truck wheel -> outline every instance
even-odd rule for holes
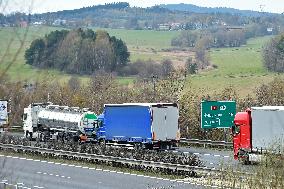
[[[105,146],[106,142],[104,139],[100,139],[99,141],[99,145]]]

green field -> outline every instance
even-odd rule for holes
[[[233,48],[211,49],[210,54],[210,59],[212,63],[218,66],[218,69],[203,71],[198,74],[191,77],[191,83],[194,88],[201,88],[204,90],[209,92],[209,94],[215,92],[219,92],[226,87],[233,86],[236,90],[238,94],[242,96],[254,93],[255,88],[261,84],[270,82],[276,75],[281,77],[283,74],[279,75],[274,73],[269,72],[263,67],[262,62],[262,54],[261,56],[262,46],[272,37],[268,36],[269,37],[264,37],[256,38],[248,40],[247,45],[239,48]]]
[[[43,79],[52,81],[56,80],[63,81],[67,81],[71,76],[60,72],[56,70],[40,70],[25,64],[24,53],[26,49],[34,39],[41,37],[53,30],[61,29],[63,28],[47,27],[30,27],[27,32],[25,28],[0,28],[0,63],[0,70],[4,70],[10,62],[14,62],[6,74],[14,81],[35,81]],[[160,50],[160,49],[169,48],[172,37],[177,35],[178,32],[151,31],[135,30],[108,29],[107,30],[110,34],[122,39],[128,46],[131,53],[131,61],[134,61],[138,59],[146,60],[151,59],[159,61],[168,58],[172,58],[169,56],[165,56],[156,52]],[[132,82],[134,78],[119,78],[119,83],[126,84]],[[89,76],[79,76],[84,81],[88,80]],[[23,41],[23,48],[20,49],[21,41]],[[17,57],[15,61],[11,61],[16,57]],[[7,47],[9,51],[6,51]]]
[[[220,91],[226,87],[231,86],[237,89],[238,93],[243,96],[254,92],[255,87],[263,83],[267,83],[273,79],[276,74],[266,71],[262,65],[261,48],[271,37],[262,37],[249,40],[246,46],[236,48],[210,49],[210,60],[213,64],[218,66],[218,68],[205,70],[193,76],[189,77],[190,86],[196,89],[202,89],[211,93]],[[19,51],[17,58],[6,73],[14,81],[28,81],[28,82],[40,80],[59,81],[66,81],[72,76],[55,70],[41,70],[33,68],[29,65],[25,65],[24,54],[25,49],[28,48],[32,40],[36,38],[41,37],[53,30],[62,28],[42,27],[30,27],[25,38],[25,29],[21,28],[0,28],[0,70],[3,71]],[[179,33],[177,32],[153,31],[132,30],[114,29],[107,29],[109,33],[125,41],[131,53],[131,60],[134,61],[138,59],[152,59],[158,61],[168,58],[175,62],[184,62],[189,55],[187,51],[184,56],[178,54],[173,54],[161,51],[161,49],[170,48],[171,39]],[[127,84],[132,82],[134,78],[128,77],[125,78],[121,77],[117,80],[122,84]],[[79,78],[84,82],[89,80],[89,76],[80,76]],[[21,41],[24,41],[23,48],[19,50]],[[7,46],[9,50],[6,52]],[[284,75],[280,74],[281,78]]]

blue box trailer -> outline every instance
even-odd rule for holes
[[[104,113],[98,117],[100,124],[97,134],[98,140],[103,140],[108,141],[130,143],[136,143],[152,145],[156,144],[158,146],[162,144],[171,145],[179,140],[178,113],[178,106],[174,103],[129,103],[127,104],[106,104],[104,107]]]

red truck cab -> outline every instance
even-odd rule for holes
[[[235,117],[234,122],[234,126],[232,127],[233,141],[234,155],[234,159],[238,160],[238,159],[246,161],[248,160],[248,154],[251,152],[252,144],[251,136],[252,126],[251,111],[252,110],[248,109],[244,112],[238,112]]]

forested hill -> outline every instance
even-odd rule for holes
[[[29,23],[36,25],[47,25],[68,27],[73,28],[86,27],[131,29],[142,30],[206,30],[210,29],[215,30],[219,27],[229,26],[250,27],[259,26],[264,34],[269,28],[270,34],[275,34],[275,32],[279,32],[279,28],[283,28],[284,19],[284,15],[280,14],[264,13],[225,8],[207,8],[186,4],[159,5],[147,8],[135,7],[131,7],[127,2],[120,2],[100,5],[91,6],[73,10],[67,10],[55,12],[51,12],[40,14],[27,15],[23,13],[15,13],[8,15],[4,15],[0,13],[0,26],[21,26],[23,21]]]
[[[196,5],[180,3],[181,4],[161,4],[160,6],[164,8],[166,8],[173,11],[185,11],[197,13],[209,13],[207,14],[214,13],[222,13],[226,14],[227,13],[240,15],[252,17],[258,17],[266,15],[267,16],[276,15],[273,13],[262,12],[247,10],[241,10],[232,8],[220,7],[211,8],[205,7],[196,6]]]

